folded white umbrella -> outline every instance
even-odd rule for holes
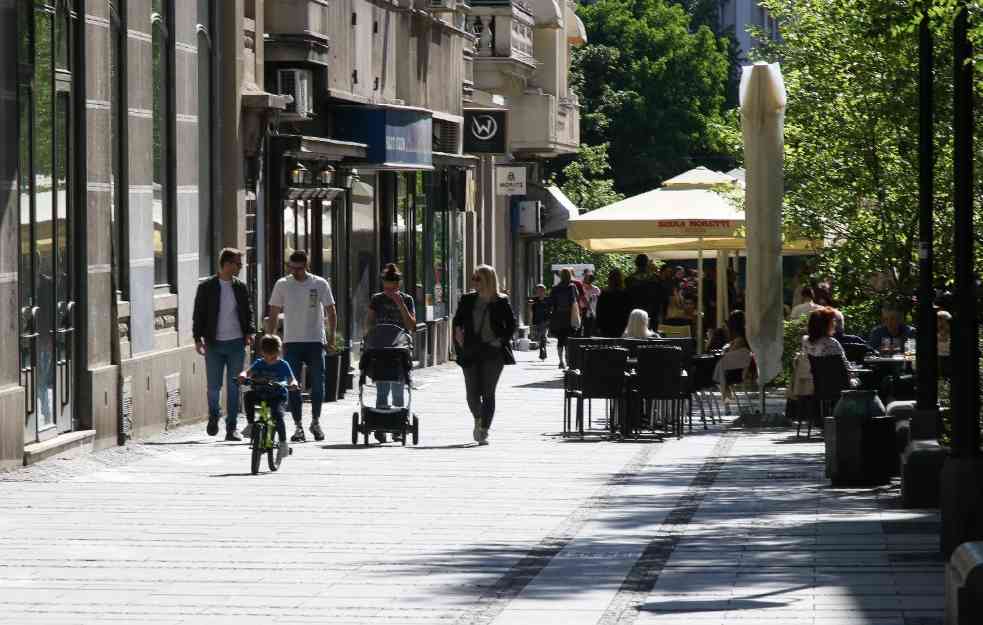
[[[748,341],[755,355],[761,386],[773,379],[780,373],[783,347],[782,254],[783,149],[784,143],[783,128],[787,94],[778,64],[758,63],[743,69],[740,90],[740,102],[745,155],[747,256],[746,328]]]

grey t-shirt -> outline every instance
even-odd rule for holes
[[[237,303],[233,289],[233,282],[220,279],[220,298],[215,340],[220,341],[228,341],[243,338],[243,334],[238,314]]]
[[[491,313],[490,307],[491,303],[479,296],[476,300],[474,305],[472,322],[475,333],[479,335],[482,342],[495,347],[501,347],[501,342],[493,332],[490,319]]]
[[[375,314],[377,324],[394,324],[402,327],[404,324],[401,312],[396,303],[383,291],[372,296],[370,300],[369,307]],[[406,293],[400,292],[403,301],[411,315],[415,314],[415,307],[413,298]],[[415,329],[406,329],[411,332]]]

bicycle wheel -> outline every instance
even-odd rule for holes
[[[251,440],[251,471],[254,476],[259,472],[260,463],[262,455],[264,451],[265,431],[265,425],[260,422],[256,422],[253,428]]]
[[[279,432],[274,429],[272,435],[273,446],[267,452],[268,465],[271,472],[275,472],[279,467],[282,461],[282,459],[279,454],[280,437]]]

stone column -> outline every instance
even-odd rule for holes
[[[218,6],[218,48],[221,61],[218,95],[219,127],[221,152],[218,156],[220,160],[220,188],[218,208],[221,212],[222,232],[222,245],[244,249],[246,241],[245,197],[243,167],[243,148],[241,138],[242,97],[241,92],[244,67],[243,32],[244,0],[223,0]]]

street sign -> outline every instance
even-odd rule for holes
[[[526,195],[526,167],[514,167],[500,166],[496,168],[496,184],[497,194],[506,196],[511,195]]]
[[[464,125],[463,152],[469,154],[506,154],[506,134],[507,110],[484,109],[464,110]]]

